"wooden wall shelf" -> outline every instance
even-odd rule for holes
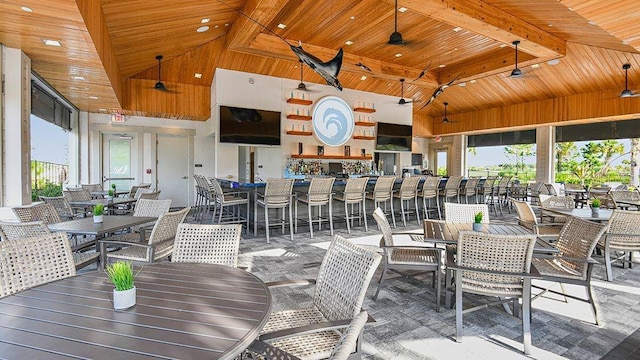
[[[313,102],[310,100],[294,98],[288,98],[286,102],[292,104],[303,105],[307,106],[312,104]]]
[[[365,136],[355,135],[354,134],[353,139],[360,140],[375,140],[376,138],[377,137],[369,136]]]
[[[311,116],[292,114],[288,114],[287,117],[287,119],[298,120],[309,121],[313,120]]]
[[[370,154],[363,156],[352,156],[330,155],[304,155],[292,154],[290,158],[299,159],[318,159],[341,160],[372,160],[372,155]]]
[[[312,134],[312,132],[302,131],[288,131],[285,133],[289,135],[304,136],[311,136]]]
[[[375,126],[376,123],[374,122],[366,122],[356,121],[355,124],[357,126],[367,126],[371,127]]]
[[[356,107],[353,109],[355,112],[372,113],[376,112],[376,109],[370,108],[360,107]]]

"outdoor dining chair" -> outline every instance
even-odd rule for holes
[[[564,223],[540,223],[535,213],[530,205],[525,201],[518,200],[511,198],[511,202],[515,208],[518,216],[516,219],[520,225],[530,230],[534,234],[544,238],[548,236],[557,237]]]
[[[57,223],[62,221],[61,217],[56,209],[53,204],[47,203],[29,206],[19,207],[12,208],[12,210],[20,222],[24,222],[41,221],[46,224]]]
[[[310,307],[273,312],[258,339],[301,359],[323,359],[329,357],[337,344],[341,339],[341,333],[333,329],[346,326],[361,313],[362,304],[370,282],[381,260],[381,255],[371,250],[356,245],[340,236],[336,235],[330,245],[321,264],[316,280],[296,280],[267,283],[270,288],[291,285],[306,285],[315,283],[315,293]],[[359,358],[361,353],[361,340],[354,345],[349,344],[348,348],[351,358]]]
[[[24,238],[19,241],[0,241],[0,298],[46,283],[76,275],[76,270],[70,245],[66,233],[45,234],[34,237]]]
[[[40,196],[40,200],[47,204],[51,204],[55,209],[58,214],[59,219],[67,220],[81,217],[85,214],[77,214],[73,209],[69,203],[69,200],[63,196],[56,196],[52,197]],[[62,220],[56,221],[51,221],[51,223],[62,221]],[[36,205],[32,207],[36,207]]]
[[[468,204],[444,203],[445,216],[445,220],[449,222],[459,222],[472,223],[474,222],[474,218],[477,213],[483,213],[482,222],[483,224],[489,223],[489,210],[487,204]]]
[[[575,208],[574,201],[573,197],[569,196],[546,195],[540,194],[539,197],[540,201],[541,213],[540,217],[542,222],[546,220],[553,223],[563,223],[567,221],[567,216],[557,214],[553,212],[548,211],[547,209],[558,209],[571,210]]]
[[[202,224],[180,223],[178,227],[174,243],[173,254],[171,258],[172,262],[204,263],[225,265],[233,267],[237,267],[240,240],[242,231],[242,224]]]
[[[597,247],[604,252],[604,258],[606,270],[606,276],[608,281],[613,281],[612,262],[620,262],[624,265],[627,264],[631,265],[633,261],[633,253],[640,250],[640,211],[624,210],[615,209],[610,217],[607,230],[597,243]]]
[[[139,199],[136,204],[132,216],[137,217],[159,217],[164,214],[169,212],[172,200],[170,199],[157,200]],[[117,241],[134,242],[134,243],[145,242],[148,238],[155,223],[151,222],[133,227],[126,230],[126,231],[113,236],[113,240],[117,237]]]
[[[212,221],[221,224],[238,223],[243,224],[244,222],[246,231],[249,232],[249,223],[250,193],[246,191],[231,191],[225,192],[216,178],[210,178],[202,180],[213,192],[214,198],[213,202],[214,208]],[[243,215],[241,210],[244,210],[244,217]]]

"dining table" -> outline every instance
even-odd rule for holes
[[[111,199],[103,198],[99,198],[95,199],[75,201],[70,201],[69,204],[74,208],[83,208],[83,209],[96,206],[96,205],[100,204],[104,205],[106,209],[112,209],[119,206],[129,206],[134,203],[139,199],[135,198],[115,198]]]
[[[159,262],[135,269],[136,304],[126,310],[113,310],[113,286],[103,271],[93,271],[38,286],[0,299],[0,359],[128,359],[235,359],[253,342],[269,319],[272,305],[270,291],[263,281],[253,274],[238,268],[214,264]]]
[[[605,222],[609,220],[614,210],[599,208],[598,214],[594,214],[590,208],[577,208],[571,209],[549,208],[544,208],[545,211],[554,213],[560,215],[577,217],[586,220],[597,222]]]

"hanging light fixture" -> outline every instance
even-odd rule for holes
[[[511,78],[519,78],[523,77],[523,73],[522,72],[518,67],[518,46],[520,42],[521,41],[517,40],[512,43],[515,47],[515,67],[512,71],[510,75]]]
[[[297,89],[303,91],[307,91],[306,85],[304,84],[303,79],[303,65],[302,60],[299,60],[300,64],[299,66],[300,68],[300,82],[298,85]]]
[[[447,110],[448,102],[444,102],[444,116],[442,120],[443,123],[449,123],[449,119],[447,117]]]

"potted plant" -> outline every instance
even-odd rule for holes
[[[118,261],[111,265],[108,265],[105,270],[108,277],[115,287],[113,291],[113,304],[115,310],[130,308],[136,304],[136,288],[134,284],[134,277],[132,262]]]
[[[105,208],[103,204],[96,204],[93,209],[93,217],[94,223],[101,223],[103,222],[103,218],[104,210]]]
[[[592,215],[594,216],[598,216],[599,214],[599,209],[601,205],[601,203],[599,199],[596,198],[591,201],[591,207]]]
[[[115,195],[116,189],[116,185],[114,182],[112,185],[111,183],[111,188]]]
[[[114,194],[114,190],[109,189],[107,193],[108,193],[107,199],[110,201],[113,200]]]
[[[479,212],[475,214],[474,219],[473,228],[472,226],[473,231],[482,231],[482,225],[483,213],[481,212]]]

